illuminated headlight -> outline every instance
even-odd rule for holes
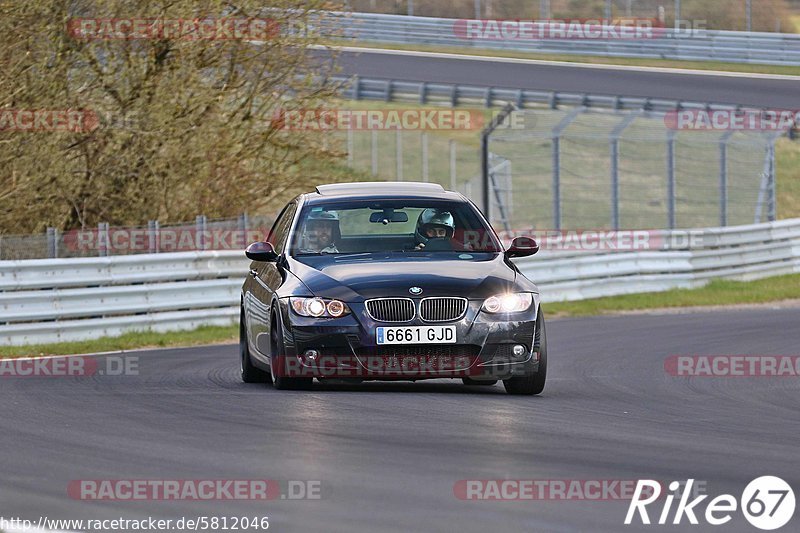
[[[525,311],[530,308],[533,298],[531,293],[510,293],[508,294],[494,295],[485,300],[483,307],[484,310],[490,313],[515,313]]]
[[[298,315],[310,317],[315,317],[338,318],[350,312],[349,308],[342,301],[317,298],[290,298],[291,307]]]

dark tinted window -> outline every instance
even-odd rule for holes
[[[289,232],[297,207],[296,203],[292,202],[291,204],[287,205],[276,220],[270,232],[270,234],[267,240],[271,243],[278,254],[283,253],[285,246],[286,238]]]

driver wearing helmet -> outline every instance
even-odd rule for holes
[[[430,208],[424,210],[419,216],[415,233],[415,238],[417,242],[415,250],[431,249],[442,250],[453,250],[449,240],[453,238],[455,227],[453,216],[449,211],[440,211]]]
[[[335,243],[341,236],[339,225],[339,217],[337,211],[312,211],[307,218],[305,225],[300,248],[300,253],[339,253]]]

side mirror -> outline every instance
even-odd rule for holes
[[[534,239],[527,237],[518,237],[513,239],[512,243],[508,250],[506,250],[505,254],[507,258],[522,257],[527,257],[536,254],[539,250],[539,246]]]
[[[247,247],[244,254],[251,260],[259,262],[273,262],[277,260],[278,256],[273,247],[269,242],[254,242]]]

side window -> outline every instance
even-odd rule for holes
[[[280,214],[270,231],[268,239],[278,254],[283,253],[285,245],[286,238],[288,234],[297,208],[296,203],[290,203]]]

